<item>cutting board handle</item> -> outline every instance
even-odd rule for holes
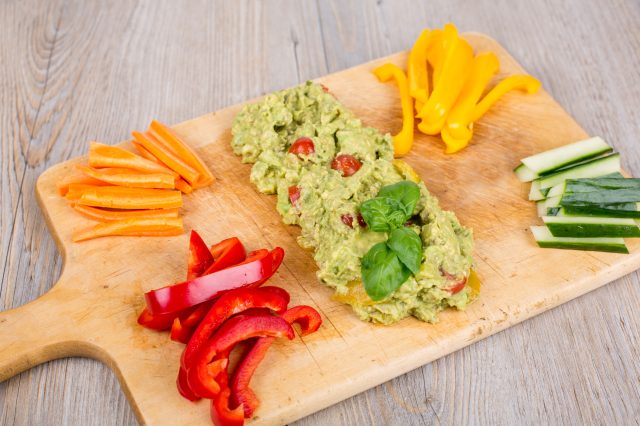
[[[11,310],[0,312],[0,382],[39,364],[55,359],[69,356],[84,355],[92,356],[96,349],[85,342],[81,342],[81,330],[74,326],[72,319],[60,308],[65,305],[53,302],[69,296],[57,283],[50,291],[37,299],[27,304]]]

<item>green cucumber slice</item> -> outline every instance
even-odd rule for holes
[[[622,203],[620,204],[581,205],[569,206],[562,207],[560,215],[571,216],[585,216],[602,217],[625,218],[640,218],[640,203]]]
[[[562,206],[581,205],[621,204],[622,203],[635,203],[640,202],[640,188],[636,189],[602,189],[589,192],[570,192],[566,191],[562,196],[560,203]]]
[[[525,158],[521,160],[522,164],[532,172],[542,175],[568,165],[576,163],[586,159],[595,157],[612,151],[612,147],[599,137],[594,137],[588,139],[569,144],[534,155]]]
[[[537,179],[532,182],[540,182],[540,189],[549,188],[562,183],[567,179],[590,178],[594,178],[603,176],[620,171],[620,155],[616,153],[604,157],[600,157],[580,164]]]
[[[533,171],[524,165],[525,164],[521,164],[515,168],[514,172],[518,178],[521,182],[528,182],[533,180],[537,178],[538,174]]]
[[[627,248],[622,238],[582,238],[554,237],[546,226],[531,226],[531,230],[536,241],[539,247],[546,248],[568,249],[577,250],[598,251],[620,253],[629,253]]]
[[[627,218],[611,218],[589,217],[554,216],[544,216],[541,218],[553,236],[558,237],[590,238],[593,237],[640,237],[640,228],[635,220]]]
[[[549,208],[554,208],[559,207],[559,203],[562,196],[554,196],[537,202],[537,208],[538,216],[542,217],[546,215]]]
[[[528,197],[530,201],[534,201],[543,200],[547,197],[546,196],[545,194],[541,192],[540,188],[540,184],[539,180],[534,180],[531,184],[530,192]]]

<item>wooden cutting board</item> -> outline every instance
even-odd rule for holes
[[[237,235],[250,249],[280,245],[286,250],[285,262],[271,282],[290,291],[293,304],[310,304],[320,311],[325,322],[318,332],[302,339],[275,342],[251,384],[262,401],[253,424],[279,424],[293,421],[420,366],[596,288],[640,267],[640,243],[629,239],[630,255],[538,249],[527,228],[539,222],[534,204],[526,200],[529,185],[521,184],[511,171],[520,158],[586,137],[585,131],[545,92],[533,95],[510,93],[476,124],[473,143],[457,155],[443,155],[443,144],[436,138],[417,134],[414,148],[405,159],[417,170],[444,208],[455,211],[463,224],[475,230],[475,267],[483,283],[481,298],[464,312],[449,310],[441,314],[439,323],[434,325],[407,318],[393,326],[378,326],[359,321],[348,306],[332,301],[332,292],[317,281],[311,254],[297,246],[298,228],[283,225],[275,209],[275,197],[257,193],[249,181],[250,165],[243,165],[230,149],[230,125],[240,106],[234,106],[176,125],[175,130],[199,151],[216,176],[216,184],[185,197],[184,217],[186,229],[196,229],[210,242]],[[141,423],[157,425],[209,424],[209,402],[190,403],[179,396],[174,385],[183,345],[170,341],[167,334],[144,329],[135,322],[144,305],[143,292],[184,279],[189,235],[169,238],[112,237],[77,244],[71,243],[72,230],[91,224],[68,207],[55,190],[55,183],[82,159],[77,159],[52,167],[39,177],[36,190],[44,215],[64,257],[65,266],[57,284],[46,294],[23,307],[0,313],[0,381],[47,360],[69,356],[87,356],[101,360],[114,369]],[[407,54],[401,53],[318,79],[368,125],[393,134],[401,126],[401,110],[395,85],[378,83],[370,71],[377,65],[388,61],[403,65]],[[524,71],[494,40],[479,34],[465,35],[476,51],[494,50],[500,58],[502,76]]]

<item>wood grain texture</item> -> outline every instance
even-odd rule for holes
[[[422,26],[439,26],[451,19],[463,30],[485,31],[506,47],[591,134],[601,134],[621,151],[627,169],[640,176],[640,155],[635,147],[640,128],[637,80],[640,7],[637,2],[608,2],[605,8],[599,1],[443,1],[423,3],[385,0],[376,2],[233,2],[108,2],[3,2],[0,6],[0,77],[1,194],[0,239],[3,277],[0,290],[4,307],[19,306],[42,293],[56,281],[62,263],[36,206],[33,191],[36,176],[48,166],[81,153],[90,138],[111,142],[124,138],[130,129],[145,126],[151,117],[175,122],[409,47]],[[640,415],[637,391],[640,381],[638,308],[640,301],[639,279],[635,273],[597,291],[305,419],[300,424],[581,423],[633,423]],[[73,359],[57,361],[29,371],[0,385],[0,423],[5,424],[125,424],[136,421],[112,373],[95,361]],[[47,68],[55,79],[45,87]],[[36,118],[41,103],[46,114]],[[63,37],[54,42],[55,28]],[[29,145],[37,147],[29,158]]]

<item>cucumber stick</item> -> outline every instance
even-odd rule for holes
[[[560,202],[561,206],[582,205],[594,205],[609,204],[632,203],[640,202],[640,188],[636,189],[606,189],[596,190],[589,192],[571,192],[565,191]]]
[[[519,166],[514,169],[514,172],[518,178],[521,182],[527,182],[531,181],[535,179],[539,176],[538,174],[527,167],[523,164],[520,164]]]
[[[532,226],[531,230],[539,247],[546,248],[581,250],[597,251],[621,253],[628,253],[628,250],[622,238],[584,238],[554,237],[546,226]]]
[[[591,178],[595,178],[607,175],[612,173],[619,172],[620,168],[620,155],[617,153],[594,159],[569,168],[564,169],[552,174],[538,178],[532,184],[539,181],[540,189],[550,188],[563,182],[568,179]]]
[[[531,171],[540,175],[547,173],[568,165],[576,163],[582,160],[595,157],[605,153],[611,152],[612,148],[603,140],[599,136],[569,144],[528,157],[521,160],[522,164]]]
[[[625,218],[636,218],[640,219],[640,203],[622,203],[618,204],[583,205],[566,206],[559,209],[559,215],[570,216],[585,216],[602,217]],[[558,207],[550,207],[553,208],[558,209]]]
[[[544,200],[537,201],[537,208],[538,216],[542,217],[543,216],[547,215],[548,209],[553,208],[559,208],[559,203],[562,196],[554,196],[556,197],[551,197]]]
[[[634,219],[626,218],[575,217],[566,216],[544,216],[541,218],[553,236],[558,237],[590,238],[595,237],[640,237],[640,228]]]

